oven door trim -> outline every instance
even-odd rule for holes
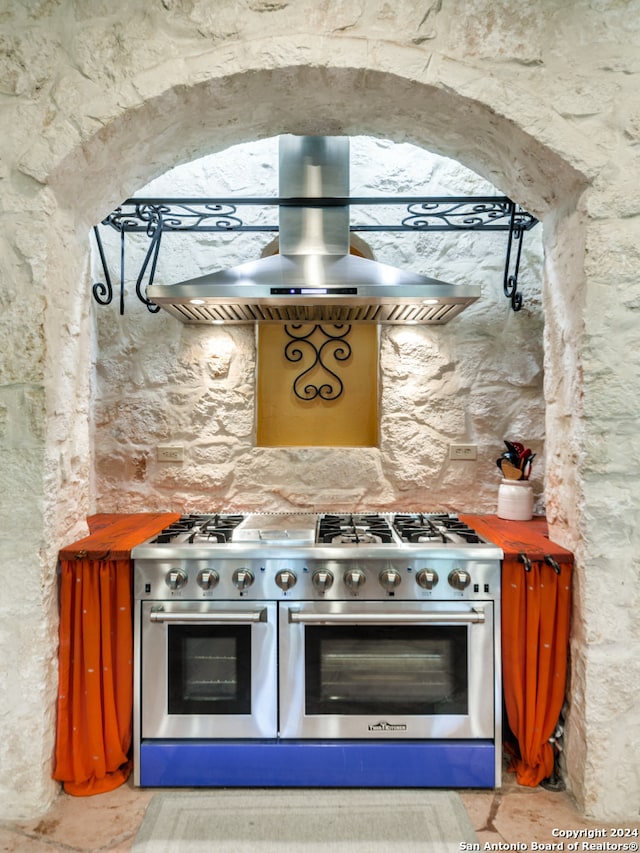
[[[495,662],[494,641],[495,608],[492,600],[471,603],[463,601],[377,602],[342,601],[320,602],[280,602],[279,625],[280,665],[280,737],[284,739],[308,738],[349,739],[494,739],[498,717],[495,705],[495,679],[499,676]],[[305,625],[343,625],[468,625],[468,714],[434,715],[386,715],[381,708],[380,715],[349,715],[345,714],[309,715],[305,713]]]
[[[140,735],[142,739],[239,738],[275,738],[277,734],[277,606],[275,602],[147,601],[141,603],[140,624]],[[251,714],[168,714],[168,654],[169,630],[176,625],[220,626],[231,625],[244,625],[250,629],[251,667],[250,685],[251,697]],[[154,674],[145,678],[145,672]]]
[[[208,611],[188,610],[181,612],[166,611],[163,605],[157,608],[152,608],[149,614],[149,621],[153,623],[178,624],[195,623],[209,625],[232,624],[251,624],[268,621],[266,608],[242,611],[234,611],[216,610],[215,613]]]
[[[341,613],[307,612],[292,608],[288,609],[288,620],[292,624],[353,625],[369,624],[382,625],[470,624],[485,623],[486,619],[483,607],[473,607],[459,610],[428,612],[423,609],[418,612],[414,609],[395,612],[389,612],[388,608],[378,612],[361,612],[354,614],[350,611]]]

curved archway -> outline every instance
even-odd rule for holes
[[[362,51],[361,40],[340,39],[337,46],[326,42],[321,62],[292,63],[288,41],[275,61],[272,49],[268,66],[255,65],[261,47],[253,42],[251,55],[242,58],[235,52],[227,74],[218,61],[207,78],[186,68],[184,77],[135,102],[110,107],[115,114],[98,131],[72,145],[57,161],[41,167],[61,204],[86,215],[90,225],[134,190],[171,167],[244,141],[288,133],[380,136],[398,142],[407,141],[456,160],[481,175],[539,217],[577,197],[589,182],[600,156],[590,150],[587,142],[545,104],[513,86],[499,86],[489,78],[479,79],[474,71],[451,60],[442,60],[435,69],[414,68],[423,55],[413,48],[381,43],[366,53],[361,66],[354,61]],[[106,200],[84,201],[87,178]],[[311,52],[316,42],[298,45],[300,53]],[[55,122],[48,132],[56,134]]]
[[[578,411],[580,372],[576,359],[567,354],[580,336],[576,309],[562,310],[578,300],[583,279],[580,250],[568,256],[558,249],[568,237],[573,246],[582,246],[578,201],[599,163],[599,156],[542,101],[489,79],[480,79],[470,68],[443,57],[424,68],[421,53],[414,48],[381,42],[363,52],[361,40],[340,39],[338,43],[324,42],[321,63],[316,42],[303,39],[296,50],[284,39],[252,44],[252,53],[246,56],[228,47],[229,72],[219,60],[205,76],[201,60],[195,70],[186,65],[158,90],[121,107],[109,106],[115,117],[50,167],[47,183],[61,209],[66,227],[75,229],[79,241],[96,221],[139,187],[171,167],[240,142],[289,132],[380,136],[397,142],[405,140],[456,160],[480,174],[544,221],[547,262],[544,294],[548,342],[553,350],[565,350],[560,368],[555,355],[547,358],[548,416],[549,457],[556,461],[548,477],[547,495],[550,519],[570,547],[575,544],[576,517],[575,500],[567,501],[562,494],[576,494],[576,473],[574,465],[563,466],[562,455],[554,450],[555,435],[566,441],[566,419],[561,413],[562,429],[554,429],[554,409]],[[299,50],[310,55],[306,64],[299,63]],[[149,84],[145,79],[137,84],[141,92]],[[563,318],[563,328],[555,328],[559,317]],[[55,326],[50,329],[51,338],[58,336]]]
[[[345,42],[342,38],[339,51],[325,50],[320,60],[295,65],[289,58],[276,63],[272,49],[265,68],[248,64],[242,68],[234,53],[235,69],[206,77],[188,68],[183,77],[119,109],[109,123],[71,148],[47,173],[48,193],[58,207],[53,223],[61,243],[51,236],[48,265],[66,275],[73,285],[51,294],[52,310],[46,320],[50,406],[49,429],[59,429],[61,420],[74,423],[75,408],[61,402],[72,375],[59,379],[68,361],[89,371],[89,352],[80,332],[67,342],[60,339],[62,317],[69,312],[81,330],[88,327],[85,287],[86,253],[82,246],[88,227],[137,188],[170,167],[239,142],[286,132],[383,136],[396,141],[409,141],[459,161],[486,178],[544,220],[548,255],[546,298],[549,339],[572,340],[579,331],[556,326],[556,300],[568,302],[576,298],[583,276],[579,252],[570,259],[556,255],[556,245],[568,231],[579,241],[580,223],[576,211],[578,199],[589,179],[584,160],[577,163],[574,152],[582,150],[584,143],[572,147],[573,133],[543,104],[532,105],[527,95],[527,110],[519,110],[518,91],[510,90],[502,112],[496,108],[497,91],[469,78],[470,70],[445,61],[427,74],[416,70],[416,50],[382,44],[362,57],[362,44],[353,44],[361,63],[344,66]],[[567,519],[575,516],[573,475],[561,468],[562,461],[554,446],[556,432],[550,428],[550,457],[554,460],[549,497],[559,529],[569,530]],[[550,347],[548,387],[554,389],[547,416],[553,427],[556,401],[564,414],[568,398],[579,394],[578,367],[558,363]],[[70,430],[70,442],[78,445],[79,467],[90,468],[90,437]],[[76,488],[73,476],[64,483],[52,456],[45,475],[58,483],[57,496]],[[571,437],[573,426],[564,421],[561,438]],[[88,397],[88,385],[83,383],[79,393]]]

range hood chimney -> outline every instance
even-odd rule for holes
[[[301,137],[284,134],[279,141],[279,196],[285,203],[279,206],[279,254],[171,285],[151,285],[146,297],[187,324],[276,322],[321,323],[445,324],[480,296],[480,287],[450,284],[403,270],[349,253],[349,206],[338,201],[349,198],[349,137]],[[313,204],[313,198],[326,200],[321,204]],[[327,199],[337,199],[336,204],[327,203]]]

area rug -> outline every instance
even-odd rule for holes
[[[169,791],[156,794],[150,802],[131,853],[278,853],[396,853],[452,853],[461,849],[462,842],[475,843],[477,839],[459,796],[451,791],[404,789],[218,789],[205,791]]]

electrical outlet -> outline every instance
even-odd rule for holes
[[[157,462],[183,462],[184,458],[184,447],[181,445],[159,445],[157,448]]]
[[[477,458],[477,446],[473,444],[449,444],[449,456],[451,460],[462,461],[475,461]]]

